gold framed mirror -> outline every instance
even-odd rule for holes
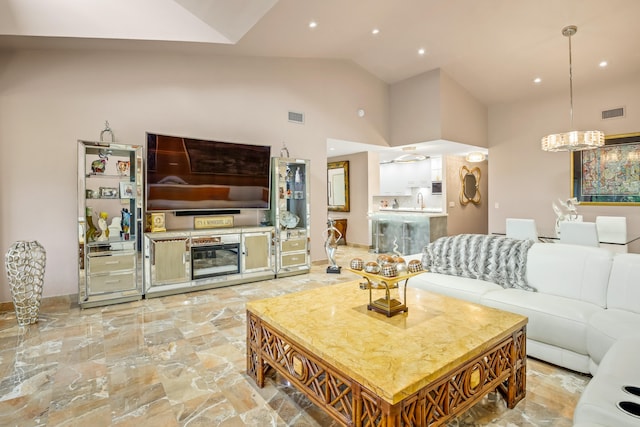
[[[481,173],[480,169],[477,167],[470,169],[465,164],[460,170],[460,178],[461,182],[460,193],[460,201],[461,205],[465,206],[470,203],[477,205],[479,205],[481,201],[481,196],[479,187],[480,183]]]
[[[349,161],[340,161],[336,162],[329,162],[327,166],[327,184],[328,206],[328,211],[348,212],[350,211],[349,178]]]

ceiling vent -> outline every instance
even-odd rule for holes
[[[288,121],[291,122],[295,123],[304,124],[304,113],[289,111],[288,114]]]
[[[625,108],[623,107],[618,107],[620,108],[616,108],[602,111],[601,114],[602,120],[610,119],[614,118],[623,117],[625,116]]]

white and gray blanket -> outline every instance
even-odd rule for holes
[[[425,246],[422,258],[423,267],[427,270],[432,272],[477,279],[493,282],[505,288],[517,288],[530,291],[536,290],[529,286],[526,279],[526,265],[528,249],[533,245],[533,241],[509,238],[504,236],[472,234],[462,234],[453,236],[443,237]]]

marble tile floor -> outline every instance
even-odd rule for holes
[[[264,388],[259,389],[245,373],[245,301],[356,279],[351,273],[326,274],[326,264],[314,265],[310,274],[83,310],[67,297],[49,298],[44,301],[39,322],[28,327],[17,327],[14,311],[0,311],[0,426],[155,426],[336,426],[336,422],[275,374],[269,376]],[[497,394],[492,394],[447,425],[455,426],[571,426],[574,407],[590,377],[562,369],[533,359],[528,359],[527,397],[510,411]],[[377,256],[358,248],[340,246],[337,256],[338,264],[345,266],[354,255],[373,260]]]

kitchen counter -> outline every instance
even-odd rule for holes
[[[425,210],[412,210],[399,208],[397,209],[382,209],[377,212],[370,212],[369,217],[372,223],[372,250],[376,253],[397,253],[404,255],[420,253],[427,244],[439,238],[447,235],[447,214],[440,212],[429,212]]]
[[[382,213],[393,212],[410,212],[424,214],[439,214],[443,215],[442,209],[428,208],[422,208],[424,209],[416,208],[405,208],[401,207],[399,208],[381,208],[378,212]],[[375,213],[377,212],[372,212]]]

